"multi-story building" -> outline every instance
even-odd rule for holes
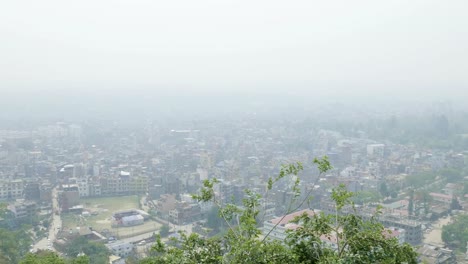
[[[85,176],[84,178],[78,178],[77,181],[78,188],[80,197],[86,197],[90,196],[90,194],[88,180]]]
[[[169,194],[164,194],[160,196],[160,197],[155,203],[155,208],[160,216],[165,219],[169,219],[169,212],[175,209],[177,201],[175,195]]]
[[[131,243],[123,241],[116,241],[106,244],[106,246],[113,255],[116,255],[122,257],[127,257],[133,251],[134,247],[135,246]]]
[[[14,180],[0,180],[0,200],[6,200],[17,199],[22,198],[24,190],[24,181],[20,179],[16,179]]]
[[[442,248],[438,246],[427,244],[426,244],[416,250],[419,255],[419,257],[423,263],[451,264],[456,263],[456,257],[453,251],[445,248]]]
[[[88,181],[89,180],[85,177],[81,178],[70,178],[70,183],[76,185],[77,189],[78,187],[79,196],[82,197],[86,197],[90,196],[90,194]]]
[[[79,193],[78,186],[74,185],[65,185],[67,186],[63,186],[63,190],[58,194],[58,198],[60,209],[65,212],[66,212],[72,207],[79,204]]]
[[[34,216],[36,215],[37,209],[36,203],[32,201],[27,201],[23,199],[19,199],[15,201],[15,202],[8,205],[8,209],[12,212],[16,219],[20,220],[25,219],[30,219]]]
[[[146,193],[148,190],[148,184],[149,180],[147,176],[135,176],[137,177],[133,177],[130,179],[129,192],[131,194],[139,194]]]
[[[147,176],[133,176],[128,172],[124,171],[120,171],[118,175],[114,175],[100,178],[101,194],[104,195],[118,195],[141,194],[148,192],[148,186],[149,180]]]
[[[302,215],[306,213],[310,216],[314,215],[319,211],[315,210],[315,211],[308,209],[304,209],[284,216],[278,217],[268,220],[264,221],[263,226],[263,236],[268,234],[269,238],[273,239],[277,239],[282,241],[286,239],[287,235],[287,230],[296,228],[299,225],[290,222],[295,219],[295,218]]]
[[[177,202],[176,204],[176,208],[172,210],[169,211],[169,220],[174,223],[179,225],[184,224],[190,223],[194,221],[199,220],[201,214],[201,210],[199,205],[195,203]]]
[[[100,196],[102,195],[102,191],[101,184],[98,182],[94,182],[94,181],[89,184],[89,192],[90,196]]]

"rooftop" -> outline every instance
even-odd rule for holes
[[[302,215],[305,213],[310,216],[314,216],[315,215],[315,211],[308,209],[303,209],[305,210],[298,211],[287,215],[283,217],[283,216],[272,219],[270,222],[276,225],[277,224],[283,226],[287,224],[293,220],[297,217]]]

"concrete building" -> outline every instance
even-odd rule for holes
[[[298,227],[298,225],[290,222],[296,218],[294,217],[300,216],[306,212],[309,216],[313,216],[318,212],[308,209],[304,209],[284,216],[278,217],[265,221],[264,222],[263,230],[262,231],[263,235],[267,235],[269,232],[269,238],[273,239],[277,239],[283,241],[287,235],[286,231],[289,229],[294,229]]]
[[[123,241],[118,241],[119,240],[106,244],[106,246],[113,255],[116,255],[122,257],[126,257],[130,254],[131,254],[134,248],[134,245],[131,243]]]
[[[419,255],[420,260],[425,263],[450,264],[455,263],[457,263],[455,255],[452,250],[447,249],[436,246],[434,245],[426,244],[416,250]]]
[[[139,225],[143,224],[145,220],[149,219],[150,215],[145,212],[141,210],[135,209],[132,209],[128,210],[116,212],[112,215],[112,225],[113,227],[122,226],[132,226]]]
[[[19,179],[14,179],[16,180],[0,180],[0,200],[7,200],[23,198],[24,186],[25,185],[23,180]]]
[[[165,219],[169,219],[169,213],[170,211],[175,209],[177,201],[175,195],[169,194],[164,194],[160,196],[160,197],[155,203],[155,207],[158,213],[161,217]]]
[[[16,219],[20,220],[25,219],[30,219],[37,214],[37,207],[35,202],[31,201],[27,201],[23,199],[18,199],[13,203],[9,204],[7,208],[12,212]]]
[[[142,225],[144,222],[144,217],[138,214],[139,215],[134,215],[126,216],[122,217],[121,220],[122,226],[131,226]]]
[[[76,184],[77,182],[80,197],[86,197],[90,196],[90,192],[89,188],[88,179],[85,177],[81,178],[78,178]]]
[[[452,201],[453,197],[454,196],[440,193],[432,193],[432,191],[429,195],[433,198],[434,201],[440,202],[446,204],[450,204]]]
[[[201,211],[201,209],[198,203],[177,202],[176,204],[176,208],[172,210],[169,211],[169,220],[173,223],[181,225],[182,224],[186,224],[200,219]]]
[[[64,185],[62,191],[58,193],[58,198],[59,204],[61,211],[67,212],[70,208],[79,204],[79,193],[78,186],[74,185]]]

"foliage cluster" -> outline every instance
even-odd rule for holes
[[[443,226],[442,231],[442,240],[450,247],[457,250],[466,251],[466,248],[468,240],[468,215],[458,215],[451,224]]]

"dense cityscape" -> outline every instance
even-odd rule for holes
[[[298,175],[302,180],[298,186],[302,199],[311,194],[312,199],[291,211],[286,204],[295,195],[291,190],[294,178],[279,180],[262,200],[257,224],[263,236],[268,235],[269,239],[284,240],[295,216],[305,213],[312,215],[319,213],[334,214],[335,205],[331,197],[332,189],[341,184],[354,194],[353,201],[358,211],[346,206],[340,214],[356,213],[364,219],[370,219],[381,206],[377,220],[402,244],[407,242],[416,249],[421,259],[433,263],[452,263],[463,258],[468,237],[455,238],[443,234],[451,231],[445,227],[466,219],[464,208],[468,208],[468,185],[466,155],[467,138],[462,134],[453,135],[464,128],[456,125],[462,112],[453,111],[450,115],[443,113],[429,117],[421,115],[420,120],[433,120],[426,129],[435,140],[443,139],[446,145],[436,147],[427,145],[395,143],[374,132],[381,124],[383,131],[402,131],[401,138],[405,133],[404,117],[389,116],[380,120],[374,119],[364,125],[347,123],[348,127],[334,130],[320,120],[308,119],[299,120],[275,119],[254,115],[222,120],[200,120],[185,123],[146,121],[135,127],[103,122],[72,123],[62,122],[47,123],[30,129],[0,130],[1,183],[0,196],[4,204],[1,225],[6,230],[24,230],[26,237],[17,252],[51,250],[64,257],[74,257],[89,253],[93,263],[123,263],[130,258],[135,261],[149,257],[157,235],[167,242],[180,236],[179,232],[196,233],[204,237],[213,237],[225,232],[229,228],[219,215],[219,205],[233,204],[241,207],[246,188],[265,196],[267,180],[278,175],[282,165],[300,162],[304,168]],[[214,189],[216,201],[197,201],[191,196],[201,191],[205,180],[218,179]],[[313,162],[316,157],[327,157],[333,169],[321,174]],[[337,248],[336,238],[323,236],[321,241],[330,248]],[[440,111],[450,108],[450,104],[434,104],[427,106]],[[449,138],[454,138],[460,143],[451,146]]]

